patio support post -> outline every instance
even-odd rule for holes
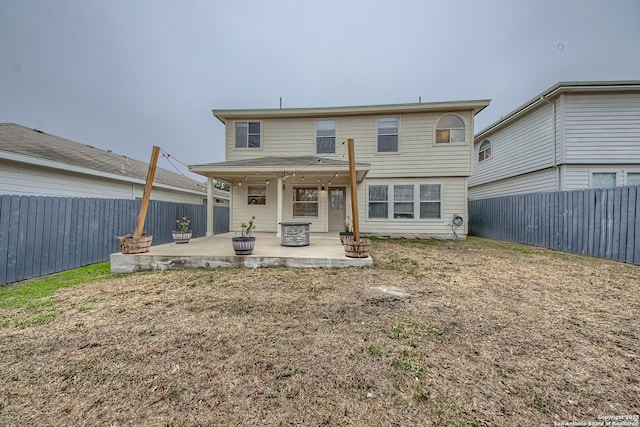
[[[159,155],[161,149],[157,146],[153,146],[151,158],[149,163],[144,192],[137,220],[137,225],[134,234],[135,238],[142,236],[143,231],[151,194],[154,179],[157,166],[157,162]]]
[[[349,174],[350,191],[352,210],[352,214],[353,236],[355,241],[359,241],[359,220],[358,216],[357,193],[357,185],[355,161],[354,144],[354,140],[350,137],[347,142],[348,146]]]
[[[281,237],[281,229],[280,224],[282,221],[282,213],[283,207],[282,209],[283,197],[283,181],[282,177],[278,177],[277,182],[277,199],[276,203],[277,211],[277,216],[276,231],[277,229],[276,237]]]
[[[208,176],[207,181],[207,217],[206,236],[210,237],[214,235],[214,210],[213,187],[214,189],[213,181],[213,177]]]

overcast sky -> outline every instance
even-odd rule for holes
[[[154,144],[188,165],[224,160],[224,127],[210,114],[212,109],[245,108],[278,108],[280,96],[284,107],[308,107],[402,103],[455,100],[491,99],[491,105],[477,116],[475,133],[559,81],[640,79],[640,0],[516,0],[438,1],[426,0],[314,1],[70,0],[0,0],[0,122],[16,123],[148,162]],[[163,159],[159,166],[172,169]]]

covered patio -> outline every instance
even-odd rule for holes
[[[300,268],[319,267],[326,268],[373,267],[372,257],[362,258],[347,258],[337,233],[311,233],[310,246],[296,247],[281,246],[281,239],[274,233],[253,233],[256,238],[256,244],[252,255],[240,256],[235,255],[231,243],[231,237],[237,234],[227,233],[193,239],[187,244],[170,243],[151,247],[149,252],[138,254],[113,253],[110,258],[112,273],[128,273],[153,270],[202,269],[245,267],[253,268],[266,267],[296,267]]]
[[[212,189],[214,180],[226,183],[230,186],[230,229],[238,232],[241,223],[249,220],[252,216],[256,217],[257,230],[262,231],[273,232],[280,236],[282,222],[298,221],[311,223],[311,232],[323,233],[343,230],[350,204],[349,190],[349,161],[315,156],[269,156],[263,157],[190,166],[190,171],[208,178],[208,188]],[[369,170],[370,163],[355,163],[356,182],[361,183]],[[207,236],[213,235],[213,202],[208,200]],[[209,191],[209,200],[213,194]]]

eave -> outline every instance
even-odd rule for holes
[[[264,109],[220,109],[212,110],[213,115],[224,124],[231,120],[254,119],[283,118],[335,117],[363,115],[375,115],[432,112],[437,111],[447,112],[452,111],[473,110],[474,116],[489,105],[490,100],[467,100],[463,101],[435,102],[402,104],[358,106],[304,108]]]

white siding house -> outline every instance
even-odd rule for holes
[[[362,233],[399,236],[420,236],[454,237],[452,222],[454,215],[467,216],[467,181],[471,172],[473,127],[474,116],[489,104],[488,100],[347,107],[246,110],[214,110],[212,114],[225,125],[225,162],[189,166],[191,171],[231,185],[231,229],[238,232],[241,223],[255,216],[258,231],[279,232],[279,223],[285,221],[310,221],[312,232],[331,232],[342,231],[351,214],[348,170],[347,139],[354,139],[357,177],[357,197],[360,229]],[[455,232],[461,237],[466,236],[466,224]]]
[[[475,135],[473,172],[469,182],[469,199],[478,199],[520,193],[567,190],[640,184],[640,81],[610,81],[606,82],[560,82]]]
[[[11,123],[1,123],[0,128],[0,194],[71,197],[107,198],[131,199],[142,198],[149,164],[107,151]],[[206,203],[207,191],[203,184],[159,167],[156,171],[151,198],[157,200],[196,204]],[[222,205],[228,205],[228,193],[215,189],[214,198]]]

